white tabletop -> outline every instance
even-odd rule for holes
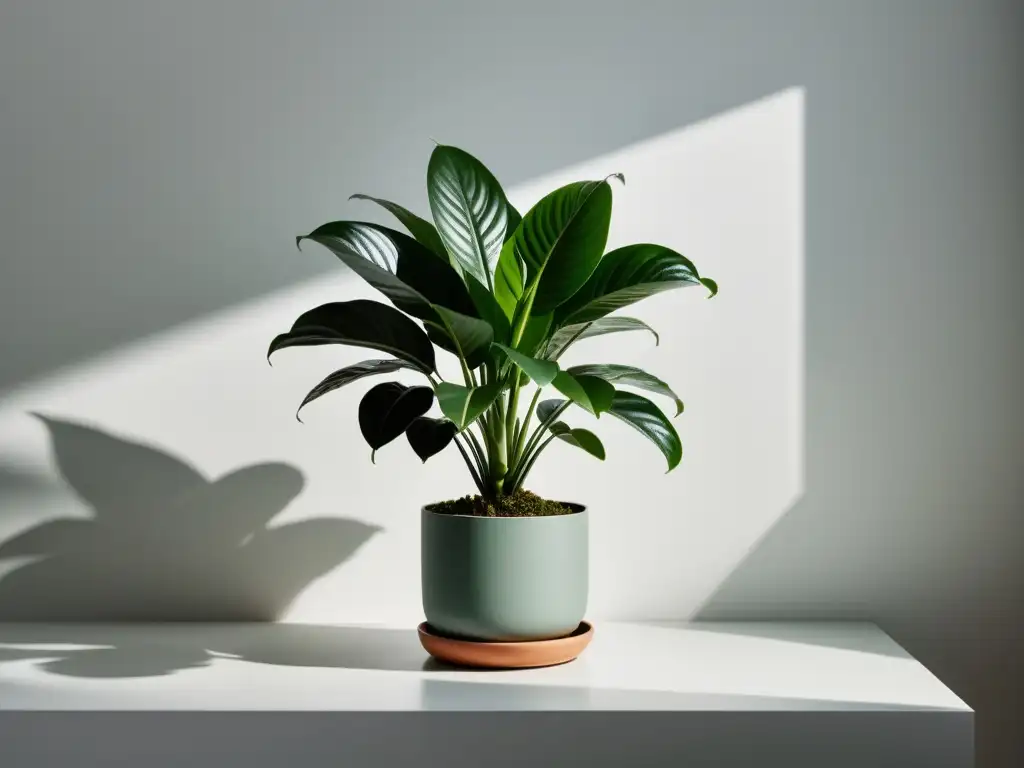
[[[433,662],[420,647],[414,628],[274,624],[0,625],[0,710],[190,711],[647,710],[863,710],[971,711],[961,700],[878,628],[871,624],[751,623],[706,624],[596,622],[594,641],[579,660],[555,668],[509,671],[474,671],[449,668]]]

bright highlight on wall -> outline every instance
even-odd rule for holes
[[[272,370],[265,362],[266,343],[304,310],[319,303],[375,294],[339,265],[337,274],[237,307],[24,387],[0,402],[0,542],[0,619],[17,613],[30,601],[34,618],[68,610],[54,592],[71,589],[81,612],[111,616],[182,617],[190,610],[211,618],[231,603],[253,618],[275,613],[298,594],[284,616],[294,621],[412,623],[420,619],[418,506],[471,491],[458,455],[446,452],[422,466],[402,440],[380,450],[375,467],[355,425],[354,403],[366,386],[353,386],[309,406],[300,425],[292,413],[310,385],[331,370],[368,356],[356,349],[332,348],[277,355]],[[609,451],[604,464],[557,442],[531,475],[533,490],[547,496],[586,503],[592,511],[592,618],[685,618],[691,615],[803,492],[803,91],[792,89],[692,126],[625,148],[510,190],[513,202],[524,211],[547,190],[569,181],[624,172],[627,186],[617,186],[609,248],[632,242],[661,242],[689,256],[722,290],[710,303],[699,288],[661,294],[629,310],[661,332],[661,346],[610,336],[579,343],[570,362],[630,361],[669,381],[688,405],[676,423],[684,444],[683,464],[667,476],[656,449],[621,423],[572,409],[565,420],[597,431]],[[302,258],[332,259],[327,252],[310,245]],[[150,584],[156,596],[139,595],[138,583]],[[422,201],[400,201],[426,213],[425,195]],[[284,253],[291,233],[281,233]]]

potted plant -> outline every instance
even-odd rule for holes
[[[358,407],[358,424],[372,454],[403,435],[423,462],[452,444],[461,453],[477,494],[422,507],[422,595],[429,633],[466,643],[536,643],[578,634],[587,601],[587,512],[582,504],[543,499],[524,489],[529,473],[548,445],[556,438],[604,461],[605,448],[595,433],[561,420],[571,406],[623,420],[655,444],[671,471],[681,461],[681,440],[666,414],[638,390],[669,398],[679,415],[683,403],[665,381],[635,367],[604,362],[564,368],[558,360],[576,341],[608,333],[654,330],[641,320],[612,313],[658,292],[703,284],[714,296],[718,287],[684,256],[664,246],[642,243],[605,251],[612,206],[611,181],[622,175],[572,183],[554,190],[521,216],[508,201],[496,178],[476,158],[453,146],[437,146],[430,157],[426,183],[433,223],[390,201],[356,194],[392,212],[409,234],[371,223],[351,221],[328,222],[296,240],[320,242],[392,304],[360,299],[326,304],[306,312],[271,342],[268,355],[286,347],[339,344],[375,349],[386,355],[334,371],[308,393],[299,407],[357,380],[407,369],[423,375],[424,385],[409,386],[393,381],[376,384],[365,393]],[[441,375],[438,351],[449,356],[454,376]],[[428,415],[436,400],[441,416]],[[562,397],[541,399],[551,389]]]

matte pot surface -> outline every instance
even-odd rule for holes
[[[569,504],[575,510],[572,514],[532,517],[481,517],[433,513],[429,505],[422,509],[421,554],[423,608],[428,624],[436,631],[449,636],[492,641],[517,641],[546,639],[567,636],[577,629],[586,611],[588,588],[588,519],[585,507]]]

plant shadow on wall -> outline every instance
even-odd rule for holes
[[[317,518],[271,526],[271,522],[302,490],[305,478],[297,468],[283,463],[252,464],[211,481],[186,462],[156,448],[121,438],[87,425],[36,414],[48,431],[60,476],[90,509],[91,516],[50,519],[19,533],[0,544],[0,565],[9,571],[0,580],[0,621],[266,621],[278,618],[304,588],[352,556],[380,528],[349,518]]]

